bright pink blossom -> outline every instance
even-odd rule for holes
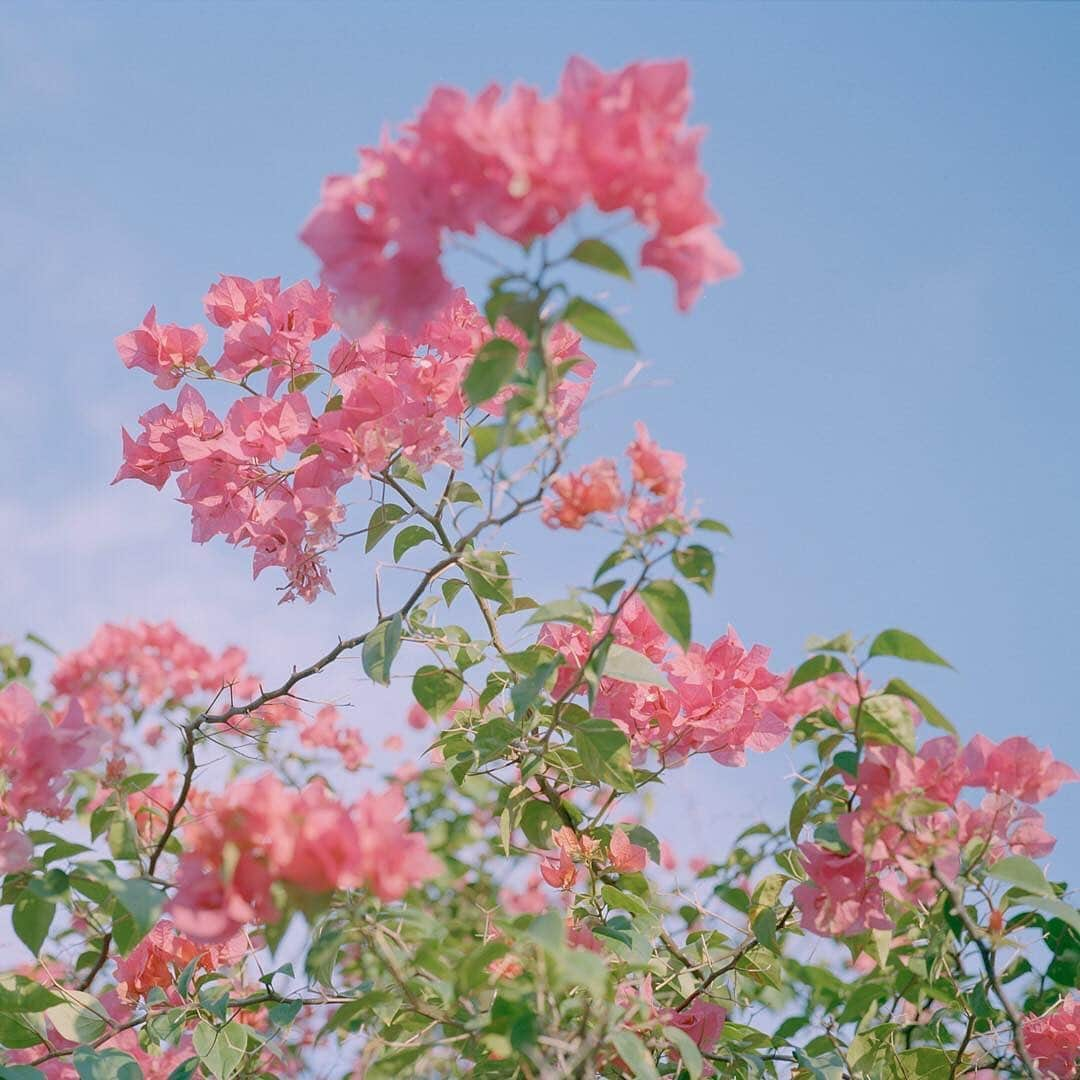
[[[141,326],[116,338],[116,347],[122,361],[127,368],[140,368],[154,375],[154,384],[163,389],[175,387],[186,372],[195,366],[206,340],[206,330],[200,326],[184,328],[174,324],[157,324],[155,307],[151,307]]]
[[[1038,1067],[1041,1075],[1059,1080],[1073,1080],[1078,1074],[1077,1064],[1080,1059],[1080,996],[1074,994],[1066,998],[1054,1009],[1042,1016],[1029,1015],[1024,1018],[1022,1030],[1022,1039],[1025,1048]]]
[[[638,873],[644,871],[647,861],[647,853],[645,848],[632,843],[623,828],[617,827],[612,832],[609,848],[610,865],[617,872],[621,874]]]
[[[424,109],[399,137],[360,151],[360,169],[354,176],[332,176],[324,182],[321,202],[305,225],[301,236],[323,261],[323,277],[339,294],[335,314],[348,333],[358,338],[381,318],[411,332],[450,297],[450,286],[439,264],[445,232],[474,233],[481,225],[522,244],[550,232],[590,199],[603,212],[627,209],[651,232],[641,260],[672,274],[678,286],[680,307],[688,308],[705,284],[737,273],[738,263],[712,230],[720,220],[705,199],[705,181],[697,162],[701,133],[685,125],[689,108],[688,71],[684,63],[636,63],[609,75],[580,57],[567,64],[556,96],[545,100],[530,88],[516,87],[504,98],[494,85],[474,98],[452,88],[436,88]]]
[[[882,891],[875,877],[869,873],[865,859],[855,851],[842,856],[815,844],[806,843],[798,845],[809,880],[794,888],[793,897],[800,910],[802,927],[820,936],[835,937],[857,934],[870,929],[890,929],[893,925],[884,912]]]
[[[982,735],[976,735],[964,750],[964,764],[968,772],[966,784],[1012,795],[1024,802],[1033,803],[1053,795],[1064,783],[1080,780],[1080,774],[1064,763],[1055,760],[1049,750],[1039,750],[1028,739],[1021,737],[1008,738],[996,745]]]
[[[616,512],[624,502],[616,464],[612,459],[601,459],[574,473],[563,474],[554,478],[551,484],[552,496],[544,496],[542,519],[550,528],[581,529],[593,514],[608,514]]]

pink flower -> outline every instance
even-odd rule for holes
[[[699,997],[683,1010],[664,1009],[662,1013],[663,1024],[678,1028],[685,1032],[704,1054],[709,1054],[714,1051],[719,1041],[727,1016],[726,1009]]]
[[[801,924],[803,928],[821,936],[834,937],[854,935],[869,929],[890,929],[893,925],[884,912],[882,891],[875,877],[869,873],[867,863],[857,851],[842,856],[811,843],[799,844],[809,881],[796,887],[792,895],[801,912]]]
[[[71,771],[87,767],[95,762],[107,737],[104,732],[87,723],[79,703],[71,701],[62,720],[56,724],[41,710],[28,690],[18,683],[12,683],[0,691],[0,770],[7,783],[0,791],[0,820],[5,815],[19,822],[34,810],[55,819],[67,816],[67,806],[64,791]],[[9,858],[16,859],[22,845],[10,838],[5,844]]]
[[[170,906],[174,920],[183,933],[198,941],[214,941],[250,922],[274,922],[279,914],[270,894],[273,884],[279,881],[316,895],[361,885],[384,901],[400,899],[411,888],[437,873],[440,866],[429,853],[423,836],[411,832],[401,817],[405,805],[399,789],[393,786],[381,795],[367,794],[350,808],[333,798],[321,783],[313,781],[297,792],[286,788],[274,775],[267,774],[255,781],[237,781],[222,795],[210,800],[205,812],[184,827],[185,852],[180,861],[177,891]],[[222,874],[228,857],[229,871]]]
[[[1077,1076],[1077,1063],[1080,1058],[1080,996],[1074,994],[1063,1000],[1057,1008],[1043,1016],[1028,1015],[1024,1018],[1022,1032],[1023,1044],[1043,1075],[1060,1080],[1070,1080]]]
[[[116,968],[117,990],[121,999],[130,1004],[145,996],[155,986],[170,991],[182,970],[193,960],[199,959],[198,967],[208,972],[236,963],[249,952],[249,944],[245,935],[239,932],[221,943],[199,945],[183,936],[171,922],[163,920],[157,923],[129,955],[117,961]]]
[[[550,485],[555,497],[544,497],[542,519],[551,528],[581,529],[593,513],[615,513],[623,503],[623,496],[615,462],[611,459],[601,459],[574,473],[564,474],[556,477]]]
[[[578,878],[578,869],[566,851],[561,848],[556,855],[546,857],[541,861],[540,873],[543,878],[551,887],[565,891],[572,890]]]
[[[617,872],[621,874],[637,873],[644,870],[647,862],[647,853],[645,848],[632,843],[622,828],[616,827],[612,833],[609,847],[610,865]]]
[[[451,296],[440,262],[443,237],[448,231],[472,235],[482,225],[520,244],[549,233],[589,199],[604,213],[626,208],[651,232],[641,262],[666,270],[677,282],[680,307],[688,308],[705,284],[738,272],[738,263],[712,230],[719,220],[705,198],[705,181],[697,163],[701,133],[685,125],[690,103],[687,66],[682,63],[637,63],[609,75],[579,57],[567,64],[557,95],[545,101],[531,88],[515,87],[504,99],[495,85],[473,98],[454,88],[438,87],[418,117],[396,137],[360,151],[360,167],[354,176],[330,176],[323,184],[321,201],[300,234],[321,259],[323,279],[337,291],[336,317],[349,334],[359,338],[381,319],[412,333]]]
[[[626,453],[631,462],[632,477],[635,484],[639,484],[652,494],[663,498],[680,497],[683,489],[683,473],[687,462],[681,453],[663,449],[651,438],[645,425],[639,421],[635,424],[636,438],[627,449]]]
[[[154,384],[163,389],[170,389],[176,386],[187,371],[195,366],[206,340],[206,331],[200,326],[184,328],[174,324],[158,325],[155,308],[151,306],[141,326],[117,338],[116,347],[122,361],[127,368],[142,368],[155,376]]]
[[[963,760],[968,773],[966,781],[967,785],[1010,794],[1025,802],[1034,803],[1052,795],[1065,783],[1080,780],[1080,774],[1063,762],[1055,761],[1050,751],[1037,749],[1028,739],[1021,737],[1008,738],[996,745],[982,735],[976,735],[964,751]]]

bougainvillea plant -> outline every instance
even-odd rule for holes
[[[946,663],[917,637],[899,630],[811,641],[806,662],[786,672],[731,630],[713,643],[693,640],[690,596],[714,590],[713,540],[728,531],[686,496],[682,455],[657,444],[640,421],[608,458],[573,463],[580,411],[608,349],[634,347],[623,325],[567,281],[593,272],[631,279],[631,261],[669,274],[684,310],[707,285],[738,271],[705,194],[683,63],[639,63],[612,74],[574,58],[550,99],[528,88],[436,91],[414,121],[361,154],[357,173],[329,178],[301,236],[322,262],[320,284],[223,275],[204,296],[209,328],[161,323],[154,309],[116,344],[125,367],[143,369],[166,395],[125,432],[118,479],[173,489],[190,509],[194,537],[250,548],[255,573],[278,574],[284,600],[318,601],[339,562],[380,558],[372,625],[349,627],[272,680],[253,674],[240,647],[215,654],[171,623],[107,625],[38,678],[29,656],[42,642],[0,648],[0,872],[15,934],[32,956],[0,978],[0,1078],[380,1077],[799,1077],[832,1078],[1075,1077],[1080,1040],[1080,919],[1065,887],[1041,868],[1054,844],[1037,805],[1078,774],[1026,739],[963,738],[909,679],[909,662]],[[643,819],[648,793],[696,755],[718,773],[784,745],[798,760],[788,817],[746,828],[732,848],[686,862]],[[400,722],[428,736],[424,756],[376,778],[363,728],[319,695],[319,673],[352,657],[374,685],[409,678],[415,702]],[[584,528],[606,532],[611,554],[566,593],[534,600],[524,592],[506,537],[531,525],[558,546]],[[517,254],[474,300],[448,280],[441,255],[463,235]],[[629,216],[645,236],[637,261],[617,251],[604,221]],[[300,941],[301,963],[280,961],[284,941]]]

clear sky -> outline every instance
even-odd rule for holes
[[[669,283],[650,273],[612,296],[651,362],[650,386],[593,407],[578,462],[623,448],[639,415],[662,442],[688,453],[690,490],[737,534],[721,561],[715,598],[696,604],[696,636],[710,640],[728,623],[793,664],[807,634],[901,626],[921,635],[958,669],[905,671],[966,733],[1026,734],[1080,765],[1075,685],[1080,671],[1080,464],[1075,417],[1080,400],[1080,138],[1080,4],[556,4],[5,4],[0,37],[0,311],[3,326],[0,500],[0,632],[37,631],[67,648],[79,645],[102,619],[169,617],[212,644],[243,643],[269,678],[369,623],[371,567],[353,550],[334,561],[339,595],[308,608],[277,606],[271,574],[252,585],[246,552],[189,543],[185,508],[141,485],[107,486],[118,464],[120,426],[163,397],[144,375],[123,372],[111,343],[155,302],[163,320],[194,323],[205,288],[218,272],[297,278],[315,273],[314,259],[294,238],[325,173],[352,168],[354,147],[377,139],[383,123],[407,118],[439,81],[470,87],[519,78],[550,90],[571,51],[613,67],[635,58],[687,56],[693,65],[696,121],[710,127],[703,160],[745,276],[711,290],[689,318],[675,313]],[[742,773],[701,762],[676,775],[664,817],[682,854],[696,854],[777,801],[768,790],[788,766],[781,751]],[[585,537],[548,550],[523,538],[531,593],[550,596],[590,574],[598,547]],[[333,683],[368,734],[399,729],[406,688],[378,697],[355,679],[355,664]],[[1053,867],[1080,871],[1080,784],[1050,803],[1051,826],[1063,836]],[[628,361],[604,354],[599,386],[617,384]]]

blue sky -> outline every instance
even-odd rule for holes
[[[648,386],[593,408],[578,461],[621,450],[640,416],[662,442],[688,453],[690,490],[737,533],[721,561],[715,598],[696,604],[696,637],[710,639],[731,622],[744,637],[773,645],[781,665],[795,662],[807,634],[904,626],[951,659],[958,672],[906,671],[966,733],[1026,734],[1080,764],[1074,688],[1080,651],[1080,474],[1075,415],[1080,398],[1080,218],[1077,214],[1080,9],[1077,5],[345,4],[11,4],[0,40],[0,313],[6,333],[0,406],[3,632],[34,630],[72,648],[105,619],[170,617],[205,641],[243,643],[269,677],[368,623],[370,566],[354,550],[335,562],[339,595],[310,607],[278,607],[270,576],[252,585],[244,553],[189,543],[185,508],[141,485],[107,486],[118,464],[119,428],[162,397],[145,377],[122,370],[111,343],[155,302],[163,319],[194,323],[205,288],[219,271],[294,279],[316,272],[296,233],[325,173],[352,168],[354,147],[376,139],[384,123],[407,118],[440,80],[472,88],[517,78],[551,89],[571,51],[612,67],[638,57],[688,56],[694,68],[695,121],[710,127],[703,160],[745,276],[710,291],[689,318],[676,315],[669,282],[649,273],[611,296],[651,363]],[[782,751],[740,773],[703,762],[675,775],[660,817],[678,826],[686,855],[777,804],[770,792],[789,766]],[[530,592],[551,595],[589,575],[599,547],[587,538],[569,539],[557,556],[521,535]],[[347,665],[326,693],[347,695],[365,732],[397,730],[405,692],[374,696]],[[1080,870],[1080,839],[1064,827],[1080,813],[1080,789],[1049,804],[1050,822],[1064,833],[1053,868]],[[617,384],[628,361],[604,354],[599,385]]]

